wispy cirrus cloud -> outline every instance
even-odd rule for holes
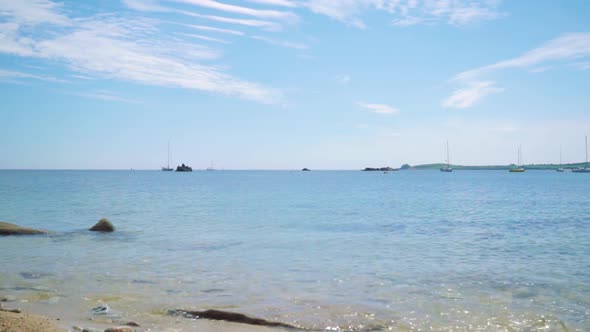
[[[173,40],[162,38],[156,21],[146,19],[131,19],[112,14],[86,17],[69,17],[62,13],[60,7],[49,1],[35,0],[10,1],[0,0],[0,19],[4,20],[0,34],[0,53],[24,57],[45,59],[57,65],[64,64],[76,74],[131,82],[147,85],[183,88],[248,99],[264,103],[275,103],[282,97],[278,90],[231,76],[220,67],[209,64],[223,55],[221,51],[183,40]],[[42,25],[46,33],[33,37],[24,31],[37,28]],[[35,19],[20,17],[28,13],[36,13]]]
[[[455,25],[462,25],[478,21],[495,19],[504,16],[498,9],[500,0],[483,0],[479,1],[467,0],[457,0],[453,1],[443,0],[310,0],[302,4],[312,11],[363,29],[366,25],[362,19],[363,13],[369,10],[376,10],[386,12],[392,16],[392,25],[407,26],[419,24],[426,24],[445,23]]]
[[[96,90],[98,91],[86,92],[66,92],[66,94],[86,98],[100,100],[114,102],[120,102],[134,104],[140,104],[140,101],[123,97],[120,96],[111,91],[105,90]]]
[[[551,62],[576,60],[590,57],[590,33],[567,33],[545,43],[541,46],[527,52],[517,57],[462,72],[456,75],[452,80],[464,80],[479,76],[497,70],[515,68],[522,68],[541,65]]]
[[[495,86],[495,82],[489,81],[481,81],[479,82],[471,82],[464,87],[458,88],[448,97],[443,102],[443,106],[447,108],[465,109],[476,105],[480,100],[486,96],[503,91],[503,89]]]
[[[181,35],[185,36],[202,40],[212,42],[224,44],[228,44],[230,42],[229,41],[222,39],[208,36],[197,34],[188,33],[184,33]]]
[[[211,32],[215,32],[225,34],[239,36],[243,36],[244,32],[232,29],[221,28],[208,26],[200,25],[187,24],[183,24],[184,26],[199,30]]]
[[[399,109],[393,107],[385,104],[368,103],[362,102],[358,102],[357,105],[366,110],[375,113],[379,114],[396,115],[400,113]]]
[[[249,2],[261,4],[279,6],[288,7],[292,8],[297,7],[297,3],[295,1],[287,0],[246,0]]]
[[[50,76],[33,74],[19,71],[9,70],[0,69],[0,81],[5,80],[12,80],[27,79],[31,79],[59,83],[69,83],[69,81],[62,79]]]
[[[282,47],[291,48],[301,50],[305,50],[309,48],[310,47],[306,44],[298,42],[293,42],[285,41],[267,37],[255,35],[256,36],[252,36],[252,38],[258,40],[263,41],[269,44]]]
[[[281,24],[277,21],[257,19],[237,18],[217,15],[207,14],[203,14],[187,10],[183,10],[162,5],[150,0],[122,0],[128,8],[138,11],[147,12],[157,12],[178,14],[207,20],[217,22],[236,25],[259,28],[270,30],[281,30]]]
[[[298,16],[292,12],[276,10],[262,9],[256,9],[244,6],[235,5],[213,0],[169,0],[171,1],[180,2],[196,6],[209,8],[230,13],[250,16],[263,19],[270,19],[293,22],[298,20]]]
[[[532,49],[517,57],[501,61],[491,64],[464,71],[451,78],[450,82],[461,86],[453,91],[453,93],[442,102],[443,106],[449,108],[457,108],[461,109],[470,107],[477,104],[483,97],[503,91],[504,89],[497,87],[495,82],[485,79],[485,77],[502,70],[517,69],[526,69],[530,73],[536,73],[541,72],[561,63],[568,63],[575,68],[584,69],[574,64],[582,60],[590,58],[590,33],[567,33],[545,43],[539,47]]]
[[[20,0],[16,1],[10,0],[0,0],[0,16],[11,17],[16,23],[26,25],[34,25],[44,23],[62,25],[68,25],[72,23],[68,17],[61,13],[62,5],[48,0]]]

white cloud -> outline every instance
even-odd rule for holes
[[[119,96],[112,92],[107,90],[99,90],[92,92],[71,92],[66,94],[87,98],[101,100],[105,101],[120,102],[135,104],[140,104],[141,102],[137,100],[130,99]]]
[[[247,7],[224,3],[212,0],[170,0],[173,1],[180,2],[202,7],[209,8],[225,12],[250,16],[265,19],[271,19],[292,22],[297,21],[298,17],[296,14],[290,12],[274,10],[256,9]]]
[[[565,60],[572,60],[590,57],[590,33],[568,33],[551,40],[539,47],[529,51],[518,57],[502,61],[492,64],[465,71],[456,75],[452,80],[463,80],[470,79],[495,70],[536,66],[547,62]]]
[[[347,84],[351,81],[351,77],[348,75],[338,75],[334,78],[336,82],[342,85],[346,85]]]
[[[198,25],[187,24],[183,24],[184,26],[199,30],[215,32],[232,35],[240,36],[244,35],[244,33],[240,31],[235,30],[208,26]]]
[[[61,16],[57,12],[49,15],[59,7],[48,5],[47,1],[28,1],[27,5],[40,8],[12,10],[5,14],[4,8],[12,8],[3,2],[1,15],[5,17],[9,14],[9,21],[1,24],[8,29],[0,30],[0,52],[21,56],[47,59],[57,64],[61,63],[66,65],[77,74],[132,82],[149,85],[184,88],[243,98],[265,103],[278,102],[282,93],[277,90],[236,78],[224,72],[222,68],[207,63],[222,56],[220,51],[185,41],[164,39],[159,38],[157,23],[146,19],[132,20],[112,15],[105,15],[83,18],[65,18],[73,25],[52,30],[45,26],[47,33],[36,39],[28,37],[21,31],[22,24],[53,24]],[[37,13],[34,20],[18,17],[26,13]]]
[[[0,17],[10,17],[19,24],[32,25],[44,23],[46,24],[63,25],[68,25],[71,23],[68,18],[59,12],[61,5],[48,0],[0,0]]]
[[[549,66],[544,66],[540,67],[536,67],[529,70],[530,73],[541,73],[549,70],[552,68]]]
[[[478,103],[485,96],[503,91],[503,89],[495,86],[495,82],[487,81],[482,81],[478,82],[471,82],[465,87],[456,89],[450,96],[443,101],[443,106],[447,108],[453,108],[462,109],[470,107]]]
[[[229,42],[223,39],[196,34],[187,33],[182,35],[189,37],[198,39],[206,41],[214,42],[224,44],[228,44]]]
[[[65,80],[50,76],[39,75],[17,71],[0,69],[0,80],[13,79],[32,79],[60,83],[70,83],[66,80]]]
[[[537,73],[542,72],[554,67],[556,63],[567,61],[578,61],[582,59],[588,59],[590,56],[590,33],[567,33],[549,41],[540,46],[525,53],[517,57],[490,64],[462,72],[454,76],[450,81],[464,86],[457,89],[447,98],[443,102],[443,107],[456,108],[468,108],[475,104],[485,96],[503,91],[503,89],[495,87],[495,82],[484,80],[485,76],[501,70],[527,68],[529,73]],[[583,70],[583,66],[576,66],[575,63],[569,63],[578,69]]]
[[[297,5],[294,1],[286,0],[247,0],[247,1],[255,3],[270,5],[279,6],[290,7],[292,8],[297,6]]]
[[[134,10],[148,12],[159,12],[172,13],[209,20],[217,22],[260,28],[271,30],[279,30],[282,26],[278,23],[273,21],[252,19],[235,18],[216,15],[202,14],[190,11],[161,6],[149,0],[123,0],[127,7]]]
[[[407,26],[419,24],[433,24],[441,22],[456,25],[463,25],[477,21],[495,19],[504,15],[498,12],[499,0],[483,0],[477,1],[467,0],[353,0],[309,0],[304,4],[312,11],[363,29],[365,25],[361,18],[362,14],[369,10],[376,10],[383,11],[391,15],[393,24],[399,26]]]
[[[254,27],[271,30],[278,30],[282,27],[279,23],[268,21],[252,19],[231,18],[222,16],[214,15],[207,15],[195,13],[187,11],[179,11],[178,13],[189,16],[201,18],[217,22],[246,26],[250,27]]]
[[[258,40],[263,41],[269,44],[277,46],[291,48],[301,50],[305,50],[309,48],[306,44],[303,43],[284,41],[270,38],[261,36],[252,36],[252,38]]]
[[[359,102],[358,105],[363,108],[371,112],[379,114],[384,114],[395,115],[400,113],[399,109],[393,107],[385,104],[379,104],[369,103]]]

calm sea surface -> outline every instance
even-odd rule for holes
[[[0,237],[0,296],[13,296],[19,306],[31,306],[46,312],[68,312],[72,315],[88,316],[88,310],[100,302],[106,302],[116,314],[139,317],[158,326],[160,316],[164,325],[166,310],[178,308],[206,309],[219,308],[314,329],[421,331],[590,331],[590,175],[541,171],[513,174],[503,171],[459,171],[447,174],[436,171],[365,172],[355,171],[228,171],[181,173],[149,171],[0,171],[0,220],[57,232],[51,236]],[[112,234],[98,234],[85,231],[103,216],[109,218],[119,230]]]

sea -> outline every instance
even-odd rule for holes
[[[547,171],[512,173],[505,171],[457,171],[450,173],[405,170],[394,172],[328,171],[195,171],[191,173],[122,170],[110,171],[0,170],[0,221],[53,231],[50,235],[0,237],[0,298],[5,298],[4,306],[57,317],[64,326],[109,324],[132,320],[151,331],[223,330],[223,325],[203,325],[200,321],[169,315],[169,310],[225,310],[314,330],[343,331],[590,331],[590,174]],[[101,218],[108,218],[118,229],[113,233],[95,233],[87,230]],[[91,308],[106,304],[109,309],[105,316],[96,315]]]

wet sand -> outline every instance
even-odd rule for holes
[[[60,329],[53,320],[47,317],[34,315],[23,313],[17,313],[2,311],[0,311],[0,332],[50,332],[65,331],[65,329]]]
[[[26,313],[22,312],[18,313],[6,311],[0,311],[0,332],[56,332],[79,331],[85,329],[98,332],[107,331],[112,328],[124,326],[113,322],[109,323],[98,320],[90,320],[81,317],[60,319],[54,317],[50,314],[46,315]],[[230,322],[202,319],[189,319],[182,317],[177,317],[169,316],[157,324],[146,322],[142,322],[142,326],[126,326],[123,331],[132,331],[136,332],[153,331],[169,332],[192,331],[235,332],[269,332],[286,331],[287,329],[258,326]],[[60,315],[60,317],[69,315]]]

